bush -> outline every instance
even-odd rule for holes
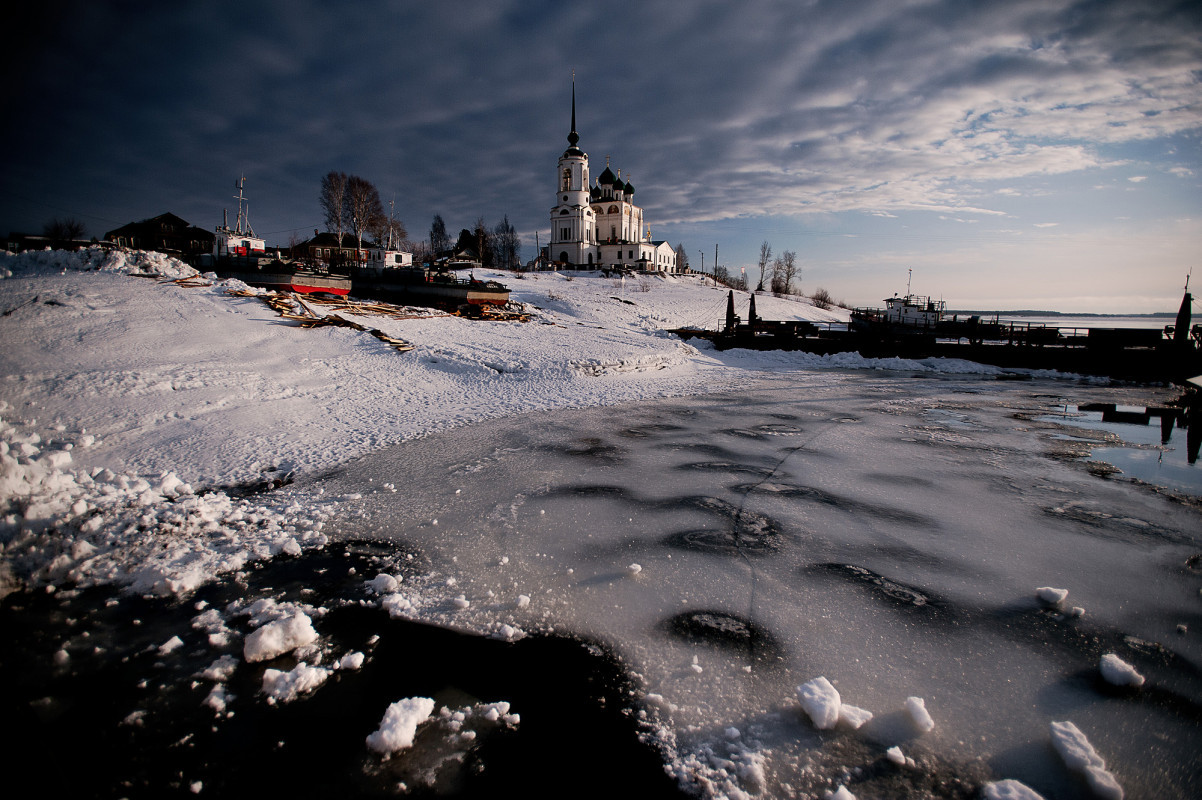
[[[818,288],[811,294],[810,298],[813,305],[817,308],[823,310],[828,310],[836,303],[829,291],[823,288]]]

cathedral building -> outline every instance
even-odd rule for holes
[[[571,130],[567,138],[570,145],[558,161],[556,206],[551,210],[551,239],[546,251],[548,261],[569,269],[626,269],[646,271],[677,272],[677,255],[666,241],[652,241],[649,228],[644,227],[643,209],[634,203],[634,186],[611,170],[608,163],[594,185],[590,185],[588,155],[578,147],[579,136],[576,131],[574,86],[573,85]]]

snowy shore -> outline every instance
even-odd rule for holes
[[[597,275],[497,275],[532,315],[531,322],[486,322],[415,312],[408,320],[339,314],[415,345],[407,354],[352,328],[301,329],[231,284],[197,280],[186,266],[151,254],[88,252],[0,257],[2,312],[0,589],[14,605],[31,591],[71,599],[86,587],[106,587],[186,605],[209,585],[232,586],[262,564],[301,558],[353,539],[394,547],[355,582],[358,602],[393,616],[517,642],[547,631],[578,634],[611,648],[634,679],[633,709],[679,787],[707,796],[991,796],[1023,796],[1014,777],[1055,796],[1156,796],[1157,785],[1196,790],[1196,710],[1202,702],[1198,571],[1181,565],[1200,548],[1198,510],[1134,484],[1101,481],[1073,459],[1089,450],[1056,441],[1057,429],[1037,416],[1069,398],[1163,398],[1164,391],[1090,384],[1067,378],[998,382],[999,369],[949,361],[910,362],[704,349],[682,342],[663,329],[720,323],[727,294],[694,278],[607,279]],[[198,607],[188,628],[163,634],[154,657],[205,656],[194,704],[221,719],[237,702],[298,707],[373,664],[373,650],[334,647],[323,624],[336,604],[302,578],[300,588]],[[489,730],[521,729],[523,710],[496,696],[461,705],[406,695],[393,697],[357,735],[364,754],[399,765],[408,751],[465,753]],[[845,315],[762,295],[756,307],[764,317],[838,322]],[[88,643],[64,628],[52,657],[64,676],[89,653]],[[237,676],[262,678],[261,691],[234,701]]]

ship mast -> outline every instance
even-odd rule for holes
[[[235,233],[239,235],[245,234],[253,237],[254,233],[249,224],[249,210],[248,203],[244,202],[243,189],[245,178],[243,174],[236,183],[236,187],[239,193],[234,197],[238,202],[238,212]]]

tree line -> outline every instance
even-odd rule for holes
[[[427,240],[409,240],[405,226],[391,214],[386,214],[377,189],[371,182],[359,176],[331,170],[322,180],[319,198],[327,231],[336,235],[340,244],[345,233],[351,232],[361,250],[364,235],[370,235],[376,243],[412,252],[416,263],[430,262],[457,252],[470,251],[486,268],[515,269],[520,265],[520,238],[507,216],[493,227],[488,227],[481,216],[472,229],[461,229],[458,239],[452,242],[442,215],[435,214]]]
[[[510,270],[520,268],[520,237],[506,215],[495,225],[489,228],[483,217],[479,217],[472,228],[462,228],[457,239],[452,242],[445,222],[440,214],[434,214],[427,242],[414,242],[414,260],[434,260],[458,253],[464,253],[475,256],[483,267]]]

